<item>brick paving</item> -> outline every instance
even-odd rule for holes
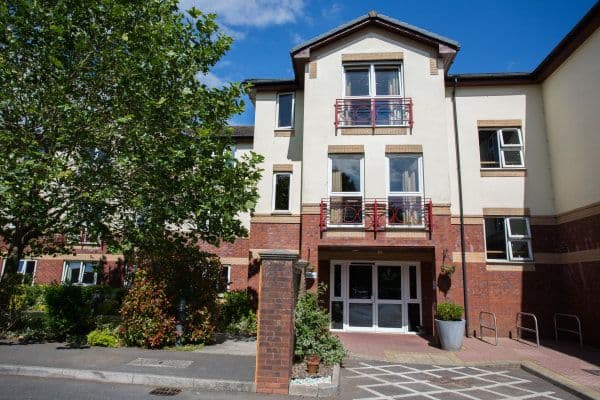
[[[397,335],[354,333],[340,333],[338,335],[352,355],[363,358],[409,364],[448,365],[459,365],[469,363],[486,365],[526,362],[531,362],[569,379],[575,383],[600,392],[600,377],[595,373],[600,373],[600,349],[589,347],[580,348],[577,344],[566,342],[558,344],[552,341],[543,342],[539,350],[534,344],[526,343],[506,338],[500,338],[498,347],[476,338],[465,338],[463,349],[459,352],[447,352],[438,348],[428,339],[414,335]]]

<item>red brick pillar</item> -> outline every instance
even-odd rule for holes
[[[293,358],[294,334],[295,284],[296,273],[294,264],[298,257],[296,254],[282,250],[275,250],[268,252],[260,253],[261,263],[260,271],[256,365],[255,380],[257,392],[267,393],[288,394]]]

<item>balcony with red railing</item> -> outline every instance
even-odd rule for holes
[[[387,97],[383,98],[376,98],[341,99],[337,99],[335,105],[335,128],[362,127],[398,127],[413,128],[413,105],[412,98],[391,98]]]
[[[428,231],[431,235],[433,228],[432,199],[416,196],[391,196],[387,198],[366,198],[349,196],[351,197],[333,197],[321,199],[319,226],[321,233],[331,228],[354,228],[369,231],[373,231],[375,235],[379,232],[389,230],[405,228],[422,229]]]

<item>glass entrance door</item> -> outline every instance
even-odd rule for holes
[[[360,262],[334,261],[331,265],[331,280],[330,301],[331,329],[345,331],[408,332],[416,332],[421,324],[421,292],[420,267],[419,263],[403,262],[399,263],[389,262]]]

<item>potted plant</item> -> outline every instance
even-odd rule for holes
[[[437,308],[435,322],[437,331],[442,349],[450,351],[457,351],[461,349],[465,331],[465,321],[462,317],[464,308],[451,302],[438,303]]]
[[[307,372],[311,375],[315,375],[317,374],[319,370],[320,358],[317,354],[312,354],[306,358]]]

